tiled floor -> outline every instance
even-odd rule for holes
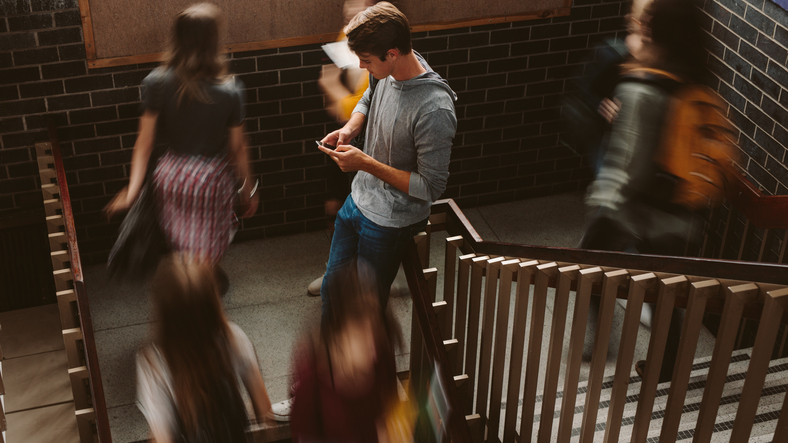
[[[273,402],[286,398],[290,383],[291,349],[304,328],[319,321],[320,299],[306,296],[306,288],[310,281],[322,274],[329,251],[329,238],[325,232],[314,232],[298,235],[245,242],[231,247],[223,261],[231,282],[230,290],[224,300],[228,316],[248,334],[257,351],[262,372]],[[103,380],[114,443],[123,443],[144,440],[148,435],[147,425],[135,405],[134,354],[148,341],[151,322],[149,297],[145,287],[134,287],[109,281],[103,265],[85,269],[85,280],[90,300]],[[483,239],[513,243],[568,247],[576,245],[580,239],[584,221],[584,209],[580,192],[504,204],[469,209],[464,212]],[[410,327],[410,301],[408,297],[393,297],[389,304],[401,322],[408,343]],[[440,262],[443,252],[439,249],[442,236],[438,233],[433,238],[433,263]],[[645,356],[648,332],[640,329],[638,350],[640,359]],[[706,337],[699,345],[698,356],[711,355],[711,340]],[[406,365],[408,348],[398,358],[399,366]],[[400,276],[395,284],[405,285]],[[619,325],[624,316],[618,315],[616,319]]]
[[[6,440],[12,442],[47,443],[52,442],[77,443],[78,437],[72,389],[68,373],[68,367],[57,305],[53,304],[9,312],[0,313],[0,347],[2,351],[2,373],[4,389],[3,404],[7,426]]]

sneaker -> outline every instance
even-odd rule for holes
[[[322,276],[312,281],[308,286],[307,291],[308,295],[313,296],[319,296],[322,285],[323,280],[323,276]]]
[[[273,404],[272,405],[272,410],[269,417],[276,421],[281,422],[289,422],[292,409],[293,398],[292,398]]]
[[[644,374],[645,370],[646,362],[645,360],[640,360],[636,362],[635,367],[635,372],[642,378],[644,378]]]

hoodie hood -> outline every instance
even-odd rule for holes
[[[442,195],[446,188],[451,149],[457,126],[455,107],[457,96],[446,81],[433,71],[420,54],[415,53],[426,72],[404,81],[398,81],[390,76],[372,83],[353,112],[363,112],[367,116],[364,152],[376,160],[393,168],[411,173],[407,194],[373,175],[363,171],[357,173],[352,185],[352,197],[361,213],[375,224],[386,227],[401,228],[413,225],[429,217],[431,203]]]
[[[415,88],[434,86],[439,86],[447,91],[453,99],[455,101],[457,101],[457,95],[451,88],[448,82],[432,69],[426,61],[415,49],[413,52],[416,56],[419,62],[426,71],[426,72],[408,80],[400,81],[395,80],[391,77],[388,78],[393,88],[405,91]]]

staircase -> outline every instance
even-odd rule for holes
[[[411,379],[423,381],[433,376],[431,368],[440,367],[452,413],[448,421],[452,441],[475,442],[676,442],[751,442],[788,441],[788,360],[782,354],[786,344],[785,322],[788,317],[788,265],[658,256],[495,243],[482,240],[453,201],[435,202],[425,235],[410,248],[405,265],[414,304],[414,332],[411,351]],[[671,383],[657,383],[674,307],[685,311],[679,339],[675,338],[678,351]],[[445,262],[429,264],[430,234],[445,230],[447,235],[432,246],[445,248]],[[589,303],[592,293],[601,299],[596,329],[586,336]],[[752,348],[740,349],[739,332],[750,321],[757,321]],[[656,305],[650,332],[639,324],[644,303]],[[702,329],[703,316],[717,316],[717,338]],[[633,373],[633,364],[639,359],[646,359],[644,378]],[[695,358],[699,343],[711,339],[705,358]],[[590,360],[582,354],[587,338],[594,342]],[[626,299],[623,321],[614,322],[614,314]],[[424,390],[422,382],[415,389]]]
[[[771,360],[749,440],[771,442],[782,405],[784,395],[788,386],[788,358]],[[748,366],[751,359],[752,348],[734,352],[725,382],[719,410],[711,439],[712,443],[729,442]],[[694,361],[680,420],[679,431],[676,440],[688,442],[693,438],[711,362],[711,357],[702,357]],[[621,427],[621,436],[631,435],[641,388],[642,378],[635,373],[631,373]],[[650,423],[647,442],[656,443],[659,439],[670,387],[670,383],[666,382],[658,386]],[[606,427],[606,419],[610,403],[614,377],[610,376],[604,379],[594,436],[594,441],[602,441]],[[578,387],[571,433],[572,441],[579,440],[588,382],[581,382]],[[532,440],[537,440],[540,415],[536,414],[533,421]],[[563,392],[559,391],[557,395],[554,418],[559,417]],[[538,396],[535,410],[541,411],[541,396]],[[557,434],[558,421],[554,419],[553,434]],[[507,405],[503,405],[502,411],[506,410]]]

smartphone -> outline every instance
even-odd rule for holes
[[[316,141],[317,146],[321,146],[332,150],[336,150],[336,146],[331,145],[320,141]]]

